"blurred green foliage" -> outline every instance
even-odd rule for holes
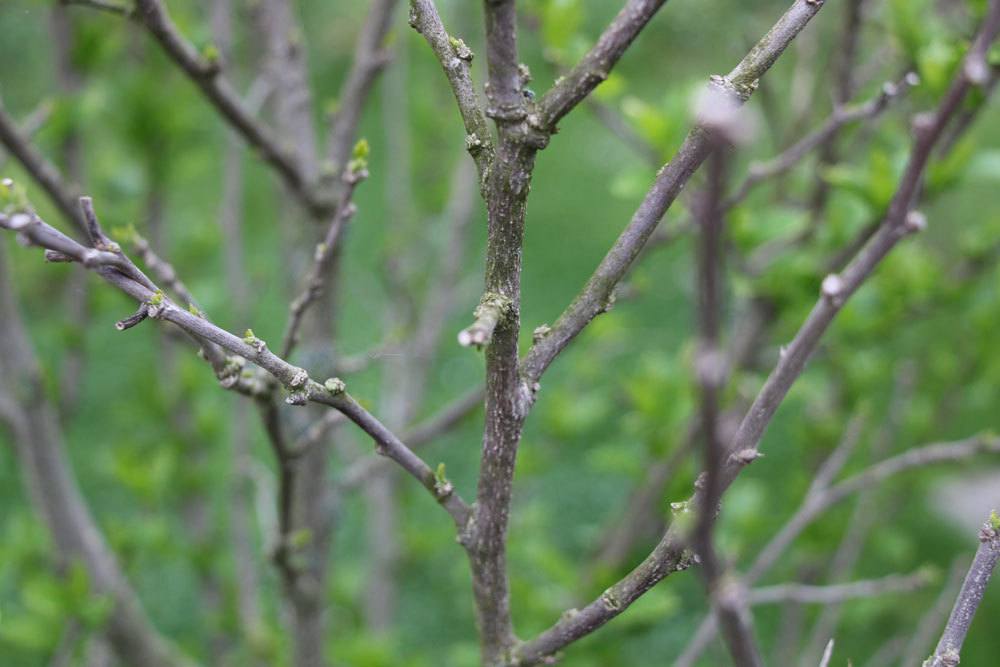
[[[1000,228],[995,194],[1000,176],[1000,123],[988,109],[964,140],[930,172],[926,185],[928,232],[900,246],[839,316],[820,351],[779,412],[762,445],[766,457],[751,467],[728,494],[719,530],[726,554],[744,567],[793,512],[818,466],[858,410],[870,416],[848,473],[865,467],[886,420],[900,368],[912,364],[915,380],[886,455],[932,440],[965,437],[997,426],[1000,361],[995,334],[1000,308],[996,259]],[[198,358],[179,351],[173,374],[161,373],[162,346],[151,324],[121,335],[111,326],[130,306],[93,278],[85,292],[65,292],[69,273],[6,241],[15,267],[14,280],[54,401],[62,394],[60,370],[68,349],[82,345],[87,361],[79,408],[64,421],[66,443],[83,490],[158,629],[208,665],[213,638],[239,636],[227,505],[233,473],[229,436],[236,397],[224,393]],[[82,82],[78,92],[61,93],[55,83],[49,2],[4,0],[0,5],[0,90],[7,108],[22,118],[43,102],[54,107],[36,142],[51,157],[70,135],[83,141],[83,183],[109,228],[133,224],[144,233],[151,197],[161,197],[167,221],[163,249],[208,313],[233,332],[253,327],[264,340],[278,340],[284,324],[288,290],[298,280],[281,261],[282,191],[266,167],[248,153],[244,203],[251,321],[236,321],[223,279],[222,235],[216,223],[226,129],[194,89],[137,28],[113,16],[72,8],[72,60]],[[686,235],[641,261],[613,312],[596,320],[547,375],[521,447],[510,536],[514,614],[522,638],[546,629],[566,609],[589,601],[626,570],[589,569],[598,544],[650,467],[680,445],[698,401],[692,376],[694,290],[691,241]],[[823,167],[812,158],[788,176],[756,189],[729,219],[729,238],[739,256],[802,232],[810,224],[802,203],[819,177],[832,187],[826,215],[813,240],[753,278],[731,271],[728,326],[739,326],[741,301],[752,294],[772,300],[778,314],[759,361],[732,378],[729,401],[751,397],[815,300],[826,262],[885,210],[907,158],[912,113],[930,108],[953,74],[984,1],[874,0],[861,40],[862,100],[912,66],[923,82],[874,124],[848,128],[839,141],[841,162]],[[380,115],[392,100],[376,89],[362,126],[370,178],[356,194],[359,211],[346,242],[338,347],[345,354],[364,352],[383,339],[386,286],[378,277],[386,252],[423,251],[415,279],[426,283],[447,240],[442,213],[454,164],[464,160],[462,127],[438,64],[399,12],[391,38],[407,76],[416,232],[390,227],[385,166],[395,158]],[[349,498],[334,540],[329,587],[329,654],[338,664],[362,667],[479,664],[468,572],[450,523],[421,490],[404,480],[398,621],[387,637],[367,632],[361,609],[366,573],[365,505],[360,497]],[[652,167],[581,107],[539,158],[528,214],[522,319],[526,332],[558,316],[623,227],[655,174]],[[668,4],[595,96],[666,160],[689,128],[690,93],[711,74],[728,71],[784,8],[781,0],[677,0]],[[10,446],[0,452],[0,664],[21,667],[43,666],[70,631],[82,648],[108,612],[106,601],[93,597],[79,565],[57,576],[49,537],[31,508]],[[975,535],[934,504],[934,489],[942,479],[996,464],[980,459],[964,466],[908,473],[877,492],[879,519],[853,577],[875,577],[931,565],[945,571],[954,557],[972,553]],[[736,181],[751,160],[770,157],[825,118],[842,3],[830,5],[768,76],[752,106],[766,119],[755,141],[737,156]],[[706,608],[698,580],[683,573],[668,579],[612,624],[568,650],[566,664],[584,667],[668,662],[684,647]],[[539,93],[586,50],[620,4],[561,0],[525,0],[521,44]],[[300,1],[319,122],[335,104],[366,3]],[[934,588],[848,604],[837,631],[838,656],[863,664],[889,637],[909,636],[938,593]],[[482,379],[481,358],[451,343],[477,302],[485,228],[480,214],[461,300],[426,390],[427,414]],[[226,655],[226,664],[289,664],[277,579],[265,556],[268,535],[257,535],[267,623]],[[766,582],[822,577],[853,510],[848,501],[807,530]],[[427,448],[427,461],[447,461],[448,478],[467,498],[474,496],[481,415]],[[989,630],[1000,611],[1000,584],[988,596],[963,654],[963,664],[993,665],[1000,642]],[[447,22],[477,53],[483,52],[478,3],[439,1]],[[212,48],[205,3],[177,0],[169,4],[181,30],[202,48]],[[235,77],[246,90],[261,45],[242,23],[233,60],[244,65]],[[689,458],[660,498],[660,520],[669,516],[669,502],[687,497],[698,466]],[[208,542],[193,543],[184,510],[193,497],[206,504],[211,528]],[[758,608],[757,633],[767,651],[778,641],[782,609]],[[2,170],[24,185],[44,217],[58,223],[57,212],[12,160]],[[353,394],[374,402],[383,387],[378,365],[350,380]],[[255,461],[268,478],[273,458],[253,420]],[[68,322],[66,300],[87,299],[89,323]],[[221,583],[222,605],[214,613],[203,599],[206,579]],[[689,217],[683,197],[666,217],[668,228]],[[796,108],[792,85],[807,86],[808,108]],[[655,535],[636,544],[630,564],[647,554]],[[368,445],[344,429],[344,450]],[[724,664],[715,645],[703,664]],[[179,405],[191,406],[177,428]]]

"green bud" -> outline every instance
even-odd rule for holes
[[[220,54],[218,47],[212,43],[207,43],[201,50],[201,56],[209,67],[214,67],[219,64]]]
[[[288,541],[290,547],[294,550],[299,550],[309,545],[312,541],[312,532],[308,529],[303,528],[295,531],[289,536]]]
[[[366,138],[360,138],[355,145],[352,152],[352,157],[357,160],[364,160],[370,155],[370,145]]]
[[[149,300],[149,304],[154,306],[158,306],[162,304],[164,299],[164,295],[161,290],[157,290]]]
[[[343,394],[346,390],[346,383],[338,378],[330,378],[325,381],[324,386],[331,394],[336,395]]]

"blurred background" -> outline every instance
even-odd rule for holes
[[[132,311],[122,295],[61,265],[48,265],[4,235],[9,271],[81,489],[157,629],[204,665],[290,664],[278,577],[266,554],[274,521],[275,463],[256,415],[220,387],[203,361],[150,323],[121,334],[111,324]],[[225,124],[138,25],[112,14],[36,0],[3,0],[0,4],[0,95],[7,111],[32,131],[36,145],[93,197],[107,229],[134,227],[172,264],[214,322],[277,341],[308,264],[286,251],[301,217],[266,164],[234,145]],[[919,445],[989,433],[1000,415],[1000,353],[997,349],[1000,121],[979,95],[973,126],[929,171],[924,198],[929,230],[899,246],[842,312],[765,436],[762,459],[749,468],[726,496],[719,529],[722,550],[743,571],[799,506],[819,465],[851,428],[858,442],[843,475]],[[641,560],[657,541],[674,502],[687,498],[699,465],[686,436],[698,399],[692,372],[695,300],[688,199],[680,198],[662,224],[677,237],[657,244],[631,274],[611,312],[598,318],[550,370],[521,444],[510,531],[510,565],[515,625],[521,638],[536,635],[568,608],[587,603]],[[408,423],[429,416],[483,382],[483,356],[454,343],[481,295],[485,222],[454,101],[437,62],[399,4],[387,39],[393,58],[374,87],[358,132],[370,145],[368,180],[359,186],[341,256],[335,344],[299,354],[300,365],[342,364],[352,392],[379,415],[398,388],[399,346],[447,264],[458,264],[439,333],[425,354],[426,375],[406,389],[417,397]],[[826,266],[885,208],[906,161],[911,116],[938,100],[968,42],[981,1],[868,0],[858,40],[856,102],[873,98],[883,84],[915,70],[921,82],[876,119],[846,127],[828,164],[809,158],[790,173],[756,188],[728,219],[727,336],[741,330],[748,317],[765,316],[748,358],[727,389],[727,405],[736,408],[753,396],[814,302]],[[691,94],[712,74],[728,72],[786,8],[785,0],[673,0],[662,10],[590,103],[568,117],[539,160],[528,209],[522,311],[524,350],[534,328],[554,320],[588,278],[690,126]],[[996,456],[913,470],[838,504],[808,527],[760,583],[821,583],[927,572],[918,590],[847,602],[831,622],[840,664],[899,664],[922,622],[977,547],[976,527],[1000,501]],[[331,510],[326,651],[335,665],[478,665],[469,570],[450,521],[412,481],[389,475],[391,509],[362,489],[343,494]],[[22,667],[87,663],[108,606],[89,594],[85,575],[56,576],[51,539],[28,499],[10,437],[0,429],[0,664]],[[752,161],[773,156],[823,123],[831,111],[846,1],[827,6],[767,76],[751,105],[759,120],[756,136],[736,154],[731,175],[734,188]],[[666,580],[613,623],[567,650],[565,664],[576,666],[666,664],[680,656],[706,611],[699,579],[683,572]],[[585,51],[618,9],[618,2],[521,1],[521,47],[539,95]],[[295,4],[313,92],[312,118],[325,133],[369,3],[301,0]],[[756,631],[772,665],[818,664],[820,607],[787,603],[755,607]],[[447,475],[466,498],[474,496],[483,413],[476,410],[421,451],[428,463],[447,462]],[[252,96],[265,51],[253,2],[236,1],[226,75]],[[989,592],[963,652],[963,665],[992,665],[999,650],[1000,583]],[[167,4],[181,31],[201,49],[217,48],[209,2],[172,0]],[[816,179],[829,185],[822,226],[809,240],[752,270],[756,251],[808,229]],[[480,3],[438,0],[446,24],[478,54],[483,51]],[[347,424],[330,432],[330,481],[371,452],[370,443]],[[14,158],[5,157],[0,173],[22,183],[44,219],[65,230],[70,228]],[[249,630],[239,608],[247,555],[259,581],[258,618]],[[387,604],[375,611],[365,602],[379,580],[391,586]],[[226,206],[238,207],[241,233],[234,238],[219,221]],[[697,664],[728,664],[723,647],[714,642]],[[227,279],[227,254],[240,244],[244,267]],[[250,550],[234,547],[235,520],[249,527]],[[381,511],[395,517],[389,537],[372,529]],[[265,95],[261,116],[274,113]]]

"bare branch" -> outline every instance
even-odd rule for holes
[[[510,301],[498,294],[486,294],[482,299],[474,314],[476,319],[473,324],[458,333],[458,343],[464,347],[472,347],[481,348],[490,343],[494,330],[510,309]]]
[[[101,251],[78,244],[45,223],[33,213],[17,213],[12,215],[0,214],[0,227],[17,232],[32,245],[58,251],[97,271],[105,280],[137,301],[148,305],[150,318],[171,322],[198,340],[210,342],[262,368],[290,392],[287,402],[296,406],[312,402],[336,408],[372,437],[379,453],[394,460],[419,481],[451,515],[460,530],[464,529],[470,509],[449,484],[440,484],[433,470],[345,391],[343,383],[334,379],[322,385],[311,379],[306,371],[292,365],[270,352],[265,343],[249,332],[242,339],[225,331],[203,318],[175,305],[158,288],[140,283],[134,276],[142,273],[120,252]],[[256,396],[267,395],[273,387],[272,381],[253,381],[244,377],[242,366],[232,357],[224,369],[217,371],[224,386]]]
[[[706,158],[710,150],[710,142],[702,128],[696,126],[689,134],[673,158],[658,174],[655,182],[631,220],[580,293],[558,319],[548,334],[533,346],[520,365],[529,385],[537,382],[556,357],[595,317],[606,309],[616,286],[626,274],[664,215],[690,178]],[[728,76],[714,78],[711,85],[729,93],[740,103],[745,102],[753,92],[755,83],[771,66],[795,37],[821,9],[823,3],[810,0],[796,0],[770,31]]]
[[[398,0],[373,0],[358,38],[350,70],[338,96],[339,104],[331,126],[327,149],[327,160],[336,174],[345,169],[352,147],[356,140],[357,128],[365,105],[378,75],[390,60],[384,43],[398,4]]]
[[[753,625],[746,591],[741,581],[728,574],[716,551],[713,534],[721,493],[720,476],[725,463],[725,448],[720,431],[719,400],[726,364],[719,344],[723,291],[724,196],[727,164],[726,147],[719,132],[722,128],[713,128],[715,148],[709,160],[706,192],[699,206],[700,230],[698,261],[698,314],[699,338],[695,369],[701,396],[701,434],[704,440],[704,475],[701,480],[702,495],[691,543],[700,559],[702,576],[727,646],[735,664],[747,667],[762,666],[761,654],[753,635]],[[725,106],[726,100],[712,100],[713,113]]]
[[[619,614],[639,597],[664,578],[691,565],[693,556],[673,525],[649,556],[629,574],[604,592],[602,596],[574,614],[563,619],[534,639],[525,643],[521,650],[529,664],[535,664],[549,654],[592,632]],[[769,552],[786,548],[814,519],[827,509],[858,491],[875,486],[905,471],[938,463],[963,461],[982,453],[1000,454],[1000,438],[973,437],[965,440],[925,445],[883,461],[829,488],[819,496],[806,500],[793,518],[758,556],[758,564],[771,559]],[[743,578],[751,586],[765,571],[756,563]],[[679,515],[690,516],[691,501],[674,504],[675,517]]]
[[[794,583],[769,586],[750,590],[749,599],[751,604],[771,604],[790,600],[803,604],[811,604],[824,605],[841,603],[853,599],[878,597],[885,594],[914,592],[927,586],[933,579],[929,571],[919,571],[909,575],[890,575],[883,578],[822,586],[816,586]]]
[[[1000,519],[994,511],[991,516],[980,531],[979,536],[980,543],[945,628],[933,655],[924,664],[930,667],[954,667],[959,664],[961,648],[993,572],[1000,558]]]
[[[797,165],[814,150],[827,142],[845,126],[863,120],[871,120],[879,116],[893,101],[902,97],[910,87],[917,85],[919,80],[916,74],[911,72],[897,83],[886,83],[877,96],[863,104],[836,108],[817,130],[803,138],[780,154],[765,162],[757,162],[750,165],[747,177],[737,191],[726,203],[727,208],[738,205],[746,198],[754,187],[767,180],[786,173]]]
[[[927,610],[921,618],[917,627],[907,639],[907,644],[901,665],[919,665],[928,653],[940,629],[945,623],[962,584],[966,572],[966,568],[961,558],[956,558],[953,562],[946,581],[935,601]]]
[[[64,181],[58,169],[32,145],[25,132],[21,130],[0,103],[0,140],[11,154],[16,157],[25,169],[42,188],[63,215],[79,233],[85,234],[85,224],[76,203],[76,190]]]
[[[25,117],[20,124],[20,135],[25,142],[30,141],[39,130],[47,123],[51,116],[53,108],[51,101],[45,100],[36,106],[36,108]],[[0,150],[0,170],[4,167],[8,157],[4,151]],[[3,113],[2,106],[0,106],[0,113]]]
[[[402,438],[413,449],[419,448],[451,430],[483,405],[484,391],[482,387],[478,387],[448,404],[437,413],[426,420],[412,427],[402,434]],[[352,490],[388,468],[387,461],[377,458],[364,458],[354,463],[344,471],[338,484],[339,488],[344,491]]]
[[[844,304],[872,273],[881,261],[901,239],[926,227],[924,216],[911,209],[933,149],[953,115],[961,108],[961,104],[971,87],[969,80],[960,73],[953,82],[934,113],[918,117],[916,136],[909,162],[890,205],[888,213],[878,231],[841,274],[831,274],[822,282],[820,298],[791,343],[784,349],[779,361],[755,400],[730,444],[730,452],[756,451],[764,432],[788,391],[800,375],[822,336]],[[982,52],[993,42],[1000,27],[1000,7],[984,24],[983,28],[970,50],[970,55]],[[730,465],[726,472],[727,485],[738,475],[741,465]]]
[[[190,291],[180,279],[176,271],[171,264],[160,257],[152,248],[149,242],[133,228],[129,228],[123,235],[123,241],[128,243],[150,272],[182,302],[197,310],[201,310],[200,306]]]
[[[539,101],[537,126],[551,133],[555,132],[558,122],[581,102],[601,83],[606,80],[614,66],[660,8],[665,4],[666,0],[628,0],[612,22],[605,30],[596,43],[577,65],[558,79],[554,85]]]
[[[307,309],[319,298],[326,283],[326,277],[338,247],[339,240],[344,228],[356,213],[356,208],[352,201],[354,190],[368,175],[367,170],[359,165],[357,170],[350,167],[345,171],[343,180],[346,188],[343,197],[343,203],[339,206],[330,223],[324,238],[315,251],[314,262],[306,278],[304,290],[291,302],[288,323],[283,337],[281,357],[289,357],[298,342],[299,331]]]
[[[485,185],[486,175],[494,153],[492,137],[471,77],[471,62],[473,54],[463,41],[448,34],[443,24],[433,0],[410,0],[410,25],[425,38],[441,64],[449,81],[463,120],[466,132],[466,147],[476,164],[479,173],[481,188]]]
[[[279,174],[292,193],[318,218],[330,212],[335,204],[312,180],[303,165],[285,149],[269,128],[254,117],[228,81],[222,76],[218,62],[199,53],[197,49],[182,36],[168,14],[161,0],[137,0],[134,18],[145,26],[167,54],[199,88],[208,100],[226,120]]]

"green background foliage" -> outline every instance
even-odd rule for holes
[[[925,189],[929,231],[897,248],[837,319],[819,352],[780,410],[763,443],[764,454],[728,493],[718,529],[723,549],[743,567],[789,517],[853,414],[867,414],[861,443],[846,472],[865,468],[883,430],[901,369],[910,368],[915,379],[884,455],[996,427],[1000,365],[995,329],[1000,309],[994,260],[1000,232],[995,193],[1000,178],[999,121],[988,108],[968,135],[930,174]],[[92,279],[86,292],[65,292],[68,272],[7,241],[16,289],[54,401],[65,391],[58,371],[68,350],[81,345],[87,358],[80,407],[63,424],[74,472],[156,626],[195,657],[207,662],[213,637],[238,634],[234,605],[236,579],[226,519],[233,472],[229,433],[236,397],[225,393],[197,357],[180,350],[173,374],[161,372],[161,347],[150,323],[120,334],[110,325],[130,311],[125,299]],[[43,102],[53,107],[36,143],[52,157],[70,133],[82,137],[84,185],[109,228],[134,224],[142,233],[152,193],[164,196],[167,255],[217,324],[277,341],[284,327],[288,289],[297,283],[279,256],[284,218],[281,189],[264,164],[246,155],[246,283],[253,295],[252,319],[236,322],[222,276],[222,235],[216,222],[227,128],[139,29],[115,17],[74,8],[72,57],[84,83],[74,95],[60,94],[54,82],[48,2],[5,0],[0,5],[0,92],[9,111],[22,118]],[[584,604],[626,572],[589,567],[597,545],[649,468],[681,444],[698,399],[692,376],[694,297],[692,240],[687,235],[644,258],[614,309],[596,321],[547,374],[521,447],[509,538],[515,625],[522,638],[546,629],[566,609]],[[932,107],[953,73],[983,2],[948,3],[958,8],[942,15],[931,0],[874,0],[861,40],[862,100],[913,67],[922,83],[875,123],[850,127],[838,142],[843,160],[822,170],[812,158],[788,176],[754,191],[729,219],[729,240],[741,256],[808,225],[802,204],[818,176],[832,185],[828,214],[813,241],[751,278],[730,265],[726,327],[738,327],[742,300],[752,293],[773,299],[779,313],[758,360],[731,381],[727,401],[751,397],[815,300],[826,262],[885,208],[906,160],[911,114]],[[430,280],[449,239],[443,213],[455,164],[465,161],[461,123],[436,60],[399,12],[390,40],[406,75],[414,206],[407,226],[391,222],[385,167],[397,156],[384,127],[385,93],[376,88],[360,132],[370,143],[370,179],[356,193],[358,212],[346,239],[337,353],[357,355],[384,339],[387,286],[379,276],[387,256],[408,257],[408,276],[419,285]],[[388,636],[376,638],[365,629],[361,608],[366,572],[365,504],[351,496],[342,512],[331,555],[328,652],[338,665],[477,665],[478,653],[467,565],[447,517],[408,478],[400,484],[403,513],[398,620]],[[528,210],[522,319],[526,333],[558,316],[622,229],[656,171],[581,107],[540,156]],[[728,71],[787,5],[780,0],[674,0],[661,13],[596,94],[666,161],[689,127],[690,94],[711,74]],[[889,637],[909,636],[933,601],[955,556],[970,557],[976,537],[935,501],[940,482],[996,466],[982,460],[907,474],[877,491],[875,523],[852,579],[933,567],[941,576],[923,591],[848,603],[837,631],[839,663],[863,664]],[[0,664],[22,667],[45,665],[72,623],[86,636],[100,628],[108,605],[90,595],[82,569],[55,576],[50,538],[30,507],[12,448],[0,452]],[[737,154],[733,179],[740,180],[750,160],[770,157],[826,118],[842,3],[832,2],[770,73],[752,106],[762,119],[755,140]],[[609,626],[569,649],[565,664],[576,666],[665,664],[681,651],[706,609],[698,579],[686,573],[669,578]],[[523,4],[522,49],[541,92],[586,50],[620,3],[576,0],[529,0]],[[335,104],[366,3],[300,1],[319,123]],[[483,378],[482,356],[454,345],[452,334],[466,324],[479,296],[486,216],[473,225],[472,258],[426,391],[426,415]],[[765,582],[819,581],[854,509],[849,500],[808,529]],[[289,664],[277,579],[265,555],[267,535],[258,538],[267,626],[227,654],[226,664],[239,665],[256,655],[275,665]],[[467,499],[474,495],[482,414],[424,450],[426,461],[447,461],[448,476]],[[1000,586],[993,586],[966,645],[962,664],[994,665],[1000,640],[991,630],[1000,611]],[[448,24],[478,53],[482,50],[478,2],[439,2]],[[168,3],[182,31],[201,47],[211,43],[204,2],[178,0]],[[661,520],[689,492],[698,466],[689,456],[660,499]],[[191,541],[184,508],[192,498],[207,504],[212,530],[207,545]],[[245,89],[260,45],[244,25],[236,42],[237,79]],[[766,651],[774,648],[784,620],[780,606],[756,609],[757,633]],[[378,364],[350,379],[352,393],[376,406],[383,379]],[[2,172],[25,184],[40,214],[65,229],[56,212],[17,164],[9,160]],[[331,476],[369,444],[344,427]],[[273,480],[273,458],[254,419],[254,460]],[[206,578],[222,582],[222,605],[210,614],[201,595]],[[70,321],[67,301],[87,299],[89,322]],[[683,197],[666,216],[667,227],[684,224],[689,214]],[[181,430],[170,426],[181,402],[191,405]],[[654,543],[652,535],[634,548],[630,563],[638,562]],[[970,279],[956,269],[979,257],[983,265]],[[702,664],[724,664],[722,647],[714,645]]]

